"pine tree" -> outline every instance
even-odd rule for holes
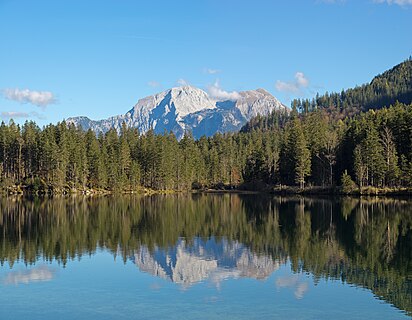
[[[346,170],[345,171],[342,175],[341,180],[342,188],[342,192],[346,194],[349,194],[355,191],[356,189],[356,185],[349,174],[348,174]]]
[[[131,158],[131,153],[127,137],[128,135],[128,129],[125,123],[123,123],[119,139],[118,160],[119,171],[118,173],[119,181],[118,181],[120,189],[127,187],[130,189],[130,185],[128,185],[130,180]]]
[[[104,143],[104,148],[107,155],[106,158],[105,164],[107,172],[107,180],[109,188],[113,190],[119,190],[121,187],[121,183],[119,175],[120,170],[119,169],[119,142],[118,135],[116,131],[112,129],[107,132],[105,136]]]
[[[99,143],[95,136],[95,133],[90,130],[86,134],[86,143],[88,170],[88,186],[92,188],[98,188],[100,184],[100,173],[101,161],[100,154],[101,152]]]
[[[284,153],[286,161],[290,163],[290,168],[293,173],[294,179],[294,183],[298,184],[301,189],[303,189],[305,184],[305,178],[310,175],[311,171],[311,165],[310,152],[308,148],[302,127],[301,123],[298,117],[291,121],[291,126],[288,134],[286,146],[285,147],[286,149]],[[286,168],[287,171],[289,169],[289,165]]]
[[[354,151],[354,168],[356,176],[356,179],[360,188],[362,188],[363,187],[366,173],[366,168],[362,154],[363,154],[362,150],[360,145],[357,145]]]
[[[383,155],[384,154],[382,145],[381,145],[378,133],[373,123],[371,121],[366,131],[366,135],[364,139],[361,144],[362,151],[364,155],[364,159],[367,169],[367,183],[373,186],[377,186],[380,185],[383,179],[385,171],[385,163]]]
[[[392,186],[396,184],[399,176],[400,172],[398,165],[398,158],[395,144],[393,139],[393,135],[390,129],[386,125],[381,134],[381,142],[383,146],[383,150],[385,159],[385,181],[386,185]]]

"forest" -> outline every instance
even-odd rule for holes
[[[352,115],[360,111],[366,111],[370,109],[379,109],[383,107],[392,105],[398,102],[409,104],[412,100],[412,57],[378,76],[374,77],[370,83],[347,90],[343,90],[339,93],[326,93],[321,96],[318,93],[314,99],[296,99],[291,102],[291,107],[303,113],[307,113],[319,108],[326,109],[330,112],[340,116],[345,115]]]
[[[332,192],[354,193],[365,190],[411,188],[412,184],[412,60],[408,60],[377,77],[369,84],[337,94],[318,97],[311,108],[302,107],[302,101],[292,101],[292,111],[275,111],[266,117],[258,116],[245,125],[240,132],[220,134],[195,140],[189,131],[179,142],[173,133],[155,134],[151,129],[144,135],[124,124],[119,133],[114,129],[98,136],[92,131],[86,131],[63,122],[47,125],[41,129],[31,120],[20,126],[12,121],[0,124],[0,189],[12,192],[61,193],[80,191],[112,191],[127,192],[139,190],[245,189],[254,190],[278,190],[290,185],[295,192],[319,187]],[[349,109],[357,112],[345,112]]]
[[[378,188],[412,187],[412,106],[397,103],[393,107],[367,111],[355,117],[336,121],[324,110],[317,110],[304,115],[292,112],[288,114],[275,112],[266,120],[271,122],[270,126],[257,126],[245,132],[215,135],[209,138],[203,137],[196,141],[189,133],[179,142],[171,132],[156,136],[152,131],[142,135],[124,125],[119,135],[114,129],[103,135],[96,136],[92,131],[85,131],[62,122],[56,125],[48,125],[41,130],[34,122],[27,122],[21,127],[13,122],[0,124],[0,182],[3,189],[10,190],[17,187],[21,190],[56,193],[90,189],[95,190],[125,191],[137,190],[142,187],[157,190],[182,190],[229,187],[234,188],[242,186],[254,189],[269,186],[288,185],[302,189],[309,186],[333,187],[343,185],[349,193],[361,187],[372,186]]]

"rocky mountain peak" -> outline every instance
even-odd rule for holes
[[[235,101],[220,101],[213,98],[204,90],[188,85],[175,87],[153,95],[138,100],[137,104],[124,115],[114,116],[104,120],[93,121],[86,117],[76,117],[67,119],[67,122],[80,126],[85,130],[91,129],[98,133],[107,131],[112,128],[120,131],[123,121],[127,126],[138,128],[140,133],[144,133],[152,128],[157,133],[174,132],[178,139],[182,138],[185,131],[192,130],[194,138],[199,138],[203,135],[210,136],[218,132],[224,132],[240,130],[243,125],[254,116],[268,114],[272,111],[287,108],[266,90],[261,89],[239,92],[239,99]]]

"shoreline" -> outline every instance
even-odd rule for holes
[[[125,195],[129,194],[146,195],[190,193],[197,194],[268,194],[286,196],[300,195],[305,196],[349,196],[353,197],[376,196],[387,196],[391,197],[404,196],[412,197],[412,188],[386,188],[364,187],[361,189],[355,189],[350,192],[343,192],[341,187],[323,187],[319,186],[309,187],[302,189],[292,186],[267,186],[263,188],[250,189],[240,186],[228,186],[225,188],[208,188],[193,190],[157,190],[141,187],[134,190],[123,190],[85,189],[70,189],[48,190],[42,190],[32,191],[20,186],[12,186],[12,187],[0,189],[0,195],[50,196],[65,195],[65,196],[76,195],[94,196],[103,195]]]

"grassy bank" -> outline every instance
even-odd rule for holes
[[[325,187],[315,186],[307,187],[302,189],[297,187],[291,186],[275,186],[272,191],[275,194],[280,194],[284,195],[291,194],[314,195],[342,195],[365,196],[376,196],[381,195],[398,196],[412,196],[412,188],[378,188],[369,186],[367,187],[357,188],[350,191],[344,191],[342,187]]]

